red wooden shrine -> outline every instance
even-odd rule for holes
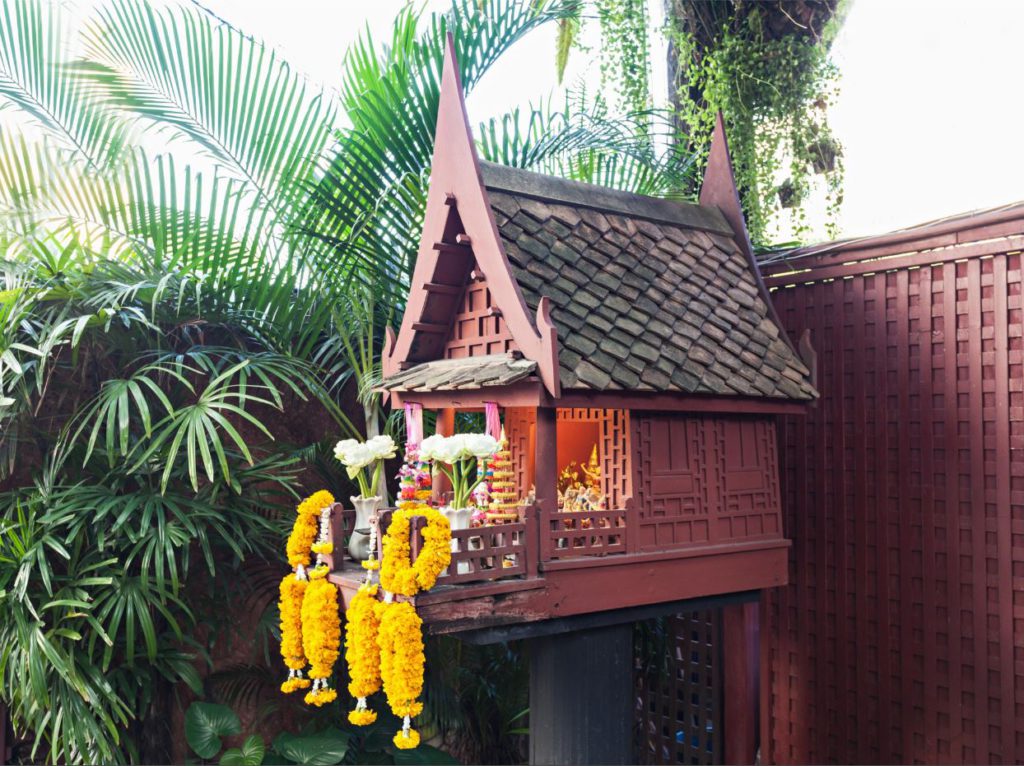
[[[454,531],[457,548],[448,574],[431,592],[416,597],[417,610],[431,633],[458,632],[741,592],[786,584],[788,543],[781,526],[775,417],[799,413],[817,396],[809,368],[781,330],[752,259],[721,123],[716,131],[699,205],[644,197],[481,162],[476,154],[451,45],[444,65],[430,187],[418,259],[400,331],[389,334],[383,356],[384,390],[394,408],[413,402],[438,412],[438,431],[450,434],[456,411],[481,411],[489,401],[500,406],[521,501],[516,522]],[[599,468],[600,507],[569,511],[560,505],[557,481],[567,462],[593,455]],[[355,591],[363,571],[355,564],[343,564],[331,576],[346,596]]]

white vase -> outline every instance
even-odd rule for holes
[[[456,509],[449,507],[441,509],[442,513],[448,518],[451,530],[454,531],[468,529],[470,525],[472,513],[472,508]],[[470,567],[469,562],[461,561],[457,563],[456,574],[464,574],[470,572]],[[452,538],[451,545],[452,552],[458,551],[458,544],[456,540]]]
[[[351,499],[355,513],[355,520],[352,532],[349,539],[348,548],[349,554],[353,560],[359,562],[367,560],[370,554],[370,529],[372,520],[380,506],[381,498],[376,496],[368,498],[354,495]]]

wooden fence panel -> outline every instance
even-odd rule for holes
[[[775,306],[794,339],[808,328],[818,357],[819,404],[804,418],[785,418],[779,425],[784,534],[793,541],[789,585],[764,595],[762,626],[762,760],[781,763],[1007,763],[1024,761],[1024,387],[1021,253],[1012,252],[871,274],[858,265],[849,278],[800,284],[774,291]]]
[[[724,763],[722,628],[721,609],[711,609],[674,615],[666,620],[667,646],[657,646],[655,650],[667,650],[666,668],[648,666],[650,648],[640,641],[635,648],[638,656],[636,716],[638,730],[636,759],[638,763],[667,765],[714,764]],[[652,661],[658,665],[660,657]]]

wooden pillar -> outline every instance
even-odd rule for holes
[[[634,702],[632,624],[628,623],[537,638],[530,641],[530,764],[629,764],[634,762],[633,743]]]
[[[538,524],[540,529],[541,561],[550,560],[550,536],[545,532],[548,526],[550,515],[557,512],[558,497],[557,492],[557,425],[556,410],[552,408],[538,407],[537,412],[534,443],[535,447],[534,475]]]
[[[731,765],[755,763],[757,745],[757,727],[759,719],[759,659],[758,648],[759,626],[759,602],[723,606],[722,611],[722,620],[724,688],[724,763]]]
[[[455,429],[455,408],[443,408],[437,414],[435,430],[437,434],[448,436],[454,435]],[[445,474],[439,469],[435,468],[432,474],[432,486],[433,498],[437,501],[442,501],[446,493],[452,490],[451,482]]]

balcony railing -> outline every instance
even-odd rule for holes
[[[580,557],[600,557],[627,552],[627,511],[623,509],[543,514],[534,506],[521,507],[519,522],[457,530],[452,533],[452,561],[438,582],[438,586],[452,586],[538,576],[541,562]],[[328,563],[334,569],[341,569],[346,556],[343,545],[352,530],[354,513],[336,504],[332,510],[332,539],[338,548]],[[421,517],[414,517],[411,524],[411,548],[414,558],[422,547],[422,530],[425,520]],[[393,510],[385,508],[381,513],[381,529],[386,532]]]

